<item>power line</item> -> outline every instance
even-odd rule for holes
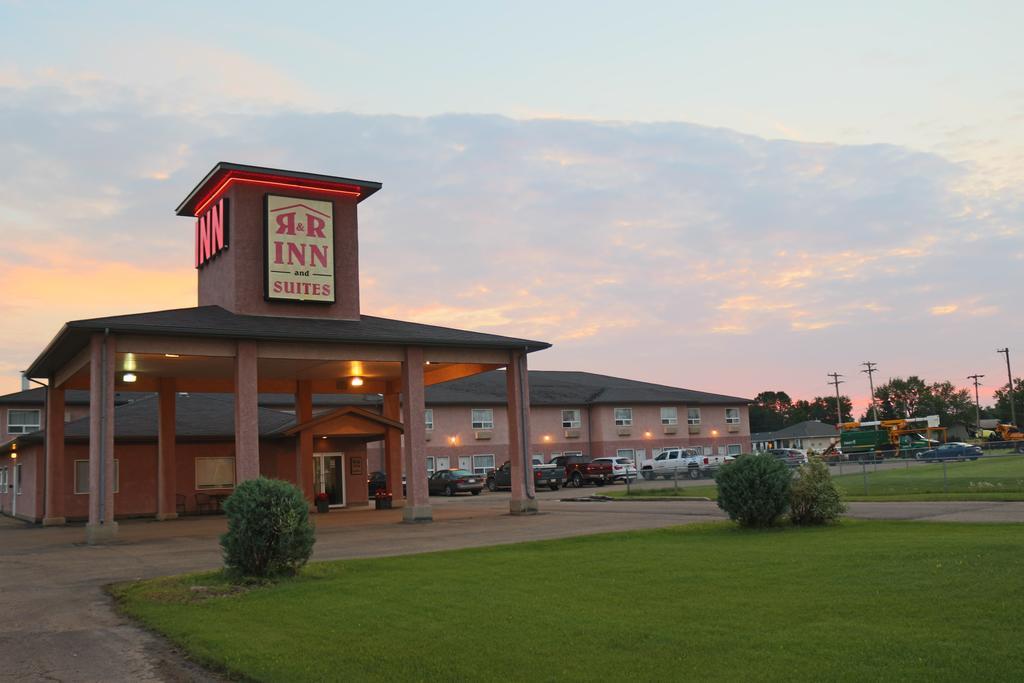
[[[866,369],[860,371],[869,375],[869,383],[871,394],[871,408],[873,420],[877,422],[878,420],[876,403],[875,402],[875,393],[873,385],[873,373],[877,371],[877,363],[868,361],[860,364],[866,367]]]
[[[840,425],[843,422],[841,404],[839,390],[839,384],[844,383],[844,380],[838,379],[844,375],[833,372],[826,375],[832,379],[832,381],[828,383],[834,385],[836,394],[837,420],[836,424],[838,430]]]
[[[976,398],[976,427],[979,433],[981,428],[980,423],[980,410],[979,387],[979,380],[986,375],[980,374],[975,374],[967,377],[967,378],[973,380]]]
[[[1016,419],[1014,395],[1013,379],[1010,364],[1009,349],[1008,347],[1001,349],[997,349],[996,352],[1005,355],[1008,375],[1008,397],[1010,405],[1011,417],[1011,424],[1016,425],[1018,424]]]

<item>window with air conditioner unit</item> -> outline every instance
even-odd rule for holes
[[[727,455],[733,456],[737,456],[741,454],[741,444],[729,444],[728,447]]]
[[[614,418],[615,426],[620,427],[625,427],[632,426],[633,422],[633,413],[631,408],[614,408]]]
[[[661,424],[667,426],[678,425],[678,416],[676,407],[661,407],[660,412]]]
[[[701,413],[700,408],[690,407],[692,408],[688,408],[688,425],[701,425]]]
[[[726,422],[728,424],[740,424],[740,412],[738,408],[725,408]]]
[[[493,415],[493,409],[471,409],[471,419],[472,429],[477,430],[490,430],[494,428]]]
[[[581,424],[580,410],[576,409],[564,409],[561,411],[562,419],[562,427],[566,429],[576,429],[580,428]]]

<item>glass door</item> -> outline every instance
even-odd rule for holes
[[[343,454],[320,454],[315,457],[315,466],[314,470],[315,480],[315,493],[327,493],[329,505],[333,507],[341,507],[345,506],[344,489],[344,461]]]

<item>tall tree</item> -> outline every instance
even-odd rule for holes
[[[913,417],[918,415],[918,410],[921,400],[928,392],[928,387],[924,380],[916,376],[911,376],[905,379],[897,377],[875,388],[875,401],[879,420]],[[862,420],[870,419],[870,409],[867,409]]]
[[[785,391],[762,391],[755,398],[749,410],[750,422],[750,428],[752,432],[765,432],[778,430],[787,424],[788,415],[792,408],[792,400]]]
[[[949,426],[958,422],[974,424],[974,406],[973,395],[969,389],[958,387],[949,381],[937,382],[929,384],[916,375],[905,378],[896,377],[876,388],[876,404],[880,420],[939,415],[941,424]],[[869,419],[870,409],[864,412],[863,420]]]
[[[992,410],[994,416],[1004,422],[1010,422],[1011,418],[1010,406],[1008,392],[1009,384],[1004,384],[994,392],[996,403]],[[1020,422],[1024,422],[1024,378],[1014,378],[1014,401],[1017,419]]]

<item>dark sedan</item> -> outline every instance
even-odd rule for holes
[[[977,446],[961,442],[950,442],[915,455],[915,458],[929,462],[935,462],[945,460],[955,460],[959,461],[970,460],[976,460],[983,455],[983,450]]]
[[[484,477],[465,470],[457,469],[439,470],[429,477],[428,482],[429,495],[442,494],[448,496],[453,496],[459,493],[469,492],[473,495],[479,495],[484,485]]]
[[[379,471],[373,471],[368,478],[368,493],[370,498],[373,499],[377,491],[387,491],[387,478],[386,473]],[[403,495],[406,495],[406,481],[404,475],[402,479],[403,491]]]

